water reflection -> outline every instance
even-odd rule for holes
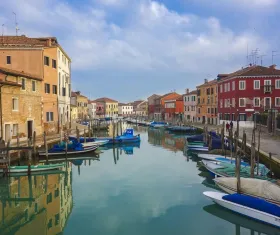
[[[44,174],[32,176],[22,176],[6,178],[0,178],[0,228],[1,234],[23,234],[27,235],[34,234],[58,234],[62,232],[71,213],[73,205],[72,194],[72,168],[71,165],[63,168],[63,173],[55,172],[52,174]]]
[[[221,219],[229,222],[230,223],[235,225],[235,235],[239,235],[242,234],[241,231],[243,229],[249,230],[251,234],[255,234],[255,232],[260,235],[262,234],[267,235],[279,235],[279,229],[273,227],[256,221],[243,216],[241,216],[226,209],[225,209],[218,205],[214,204],[208,206],[206,206],[202,209],[208,213]]]

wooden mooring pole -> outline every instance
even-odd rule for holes
[[[44,132],[43,135],[44,139],[44,143],[46,155],[46,161],[48,165],[48,147],[46,137],[46,132]]]

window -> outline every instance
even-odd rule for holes
[[[18,98],[13,98],[12,101],[12,110],[14,111],[18,111],[18,106],[19,108],[18,102]]]
[[[230,91],[230,83],[227,84],[228,88],[227,86],[228,91]]]
[[[55,85],[53,85],[53,94],[57,94],[57,86]]]
[[[223,108],[223,100],[221,98],[220,103],[220,107]]]
[[[11,56],[7,56],[7,64],[11,64]]]
[[[235,107],[235,98],[232,98],[232,107]]]
[[[56,68],[57,67],[56,62],[56,60],[52,59],[52,68]]]
[[[239,98],[239,107],[245,107],[246,105],[246,99],[244,98]]]
[[[221,83],[220,88],[220,93],[224,92],[223,91],[223,87]]]
[[[60,51],[58,51],[58,59],[60,59]]]
[[[50,66],[49,65],[49,57],[45,56],[44,57],[44,65]]]
[[[227,99],[225,99],[224,102],[224,107],[227,108],[228,107],[227,104]]]
[[[276,79],[278,80],[275,80],[275,87],[276,89],[280,89],[280,79]]]
[[[36,91],[36,81],[32,81],[32,91]]]
[[[50,219],[47,225],[48,229],[52,228],[52,219]]]
[[[62,89],[62,96],[66,96],[66,88],[64,86]]]
[[[224,86],[224,92],[227,92],[227,83],[225,83]]]
[[[208,108],[207,111],[208,114],[210,114],[210,108]]]
[[[280,97],[276,97],[275,100],[275,105],[276,107],[280,107]]]
[[[46,112],[46,118],[47,122],[49,122],[53,121],[53,112]]]
[[[50,94],[50,84],[45,83],[45,93]]]
[[[57,214],[55,216],[55,225],[56,227],[59,223],[60,216],[61,215]]]
[[[55,198],[59,196],[59,188],[56,189],[54,195],[55,193]]]
[[[264,91],[267,92],[271,92],[271,80],[264,80]]]
[[[239,81],[239,90],[245,90],[246,89],[246,85],[245,81]]]
[[[21,89],[24,90],[26,90],[26,79],[24,78],[22,78],[22,85]]]
[[[254,98],[254,107],[260,107],[260,98]]]
[[[236,90],[235,89],[235,81],[232,81],[232,91]]]
[[[18,132],[18,124],[13,124],[13,136],[17,136]]]
[[[254,87],[255,91],[256,89],[260,89],[260,80],[254,80]]]

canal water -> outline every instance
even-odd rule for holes
[[[184,138],[170,134],[166,132],[138,127],[135,132],[141,135],[141,145],[127,146],[113,149],[103,148],[99,155],[99,160],[81,160],[70,161],[62,171],[51,174],[28,177],[14,177],[7,179],[1,179],[0,190],[0,234],[35,235],[53,235],[57,234],[74,235],[80,234],[125,235],[153,235],[157,234],[166,235],[172,234],[177,235],[256,235],[264,234],[273,235],[280,234],[280,230],[240,216],[226,210],[214,204],[203,195],[203,191],[215,190],[211,176],[199,166],[197,159],[187,155],[184,146]]]

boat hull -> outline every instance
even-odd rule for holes
[[[98,147],[99,146],[93,146],[91,147],[86,148],[83,150],[78,151],[74,151],[72,150],[67,152],[67,155],[69,155],[82,154],[95,151]],[[66,153],[64,149],[63,151],[55,152],[50,152],[49,151],[48,156],[57,156],[66,155]],[[45,156],[47,155],[46,152],[38,152],[39,156]]]
[[[229,194],[214,192],[204,192],[203,194],[219,205],[221,206],[237,213],[262,222],[275,226],[280,228],[280,218],[276,216],[251,208],[228,201],[224,200],[222,197]]]

